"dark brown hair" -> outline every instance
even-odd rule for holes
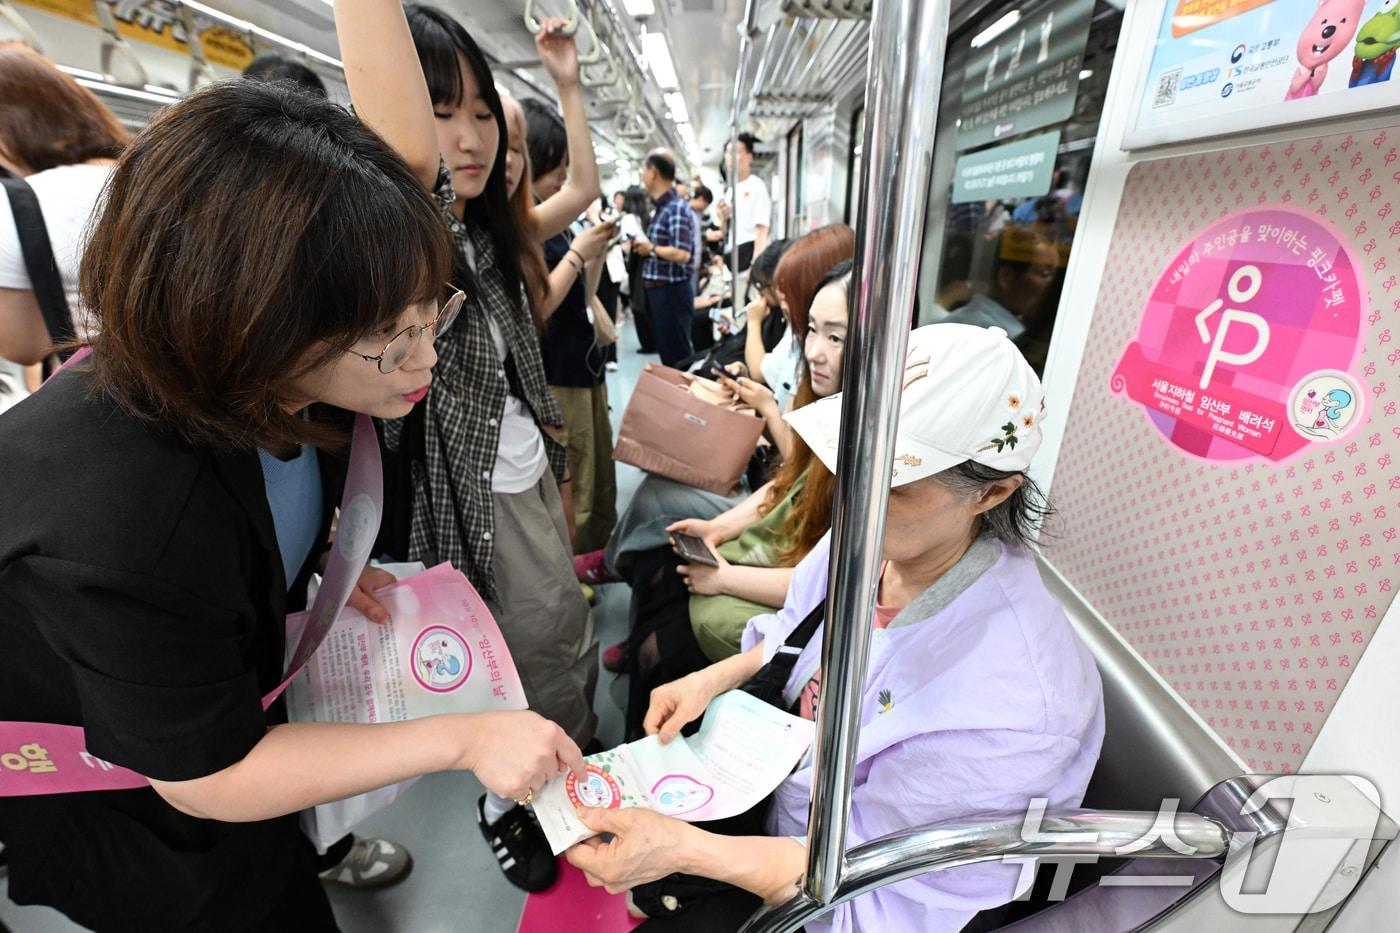
[[[0,150],[23,170],[35,173],[60,166],[78,164],[92,159],[117,157],[130,139],[128,132],[94,94],[57,68],[51,61],[17,41],[0,42]]]
[[[450,244],[443,220],[419,181],[390,147],[343,108],[278,84],[238,80],[212,86],[164,109],[120,158],[81,265],[81,297],[98,322],[93,355],[94,385],[130,414],[172,430],[193,443],[219,448],[274,447],[305,441],[330,444],[340,438],[286,411],[291,381],[335,359],[356,341],[392,323],[407,306],[436,297],[450,272]]]
[[[818,228],[790,242],[777,266],[772,283],[781,294],[787,307],[788,319],[795,339],[802,340],[807,330],[810,305],[817,291],[817,285],[834,266],[854,256],[855,233],[848,225],[837,223]]]

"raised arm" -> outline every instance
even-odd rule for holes
[[[589,204],[601,196],[601,184],[580,81],[577,51],[573,37],[557,33],[564,20],[548,18],[535,38],[541,62],[555,83],[567,134],[570,165],[568,180],[558,192],[533,208],[532,217],[537,236],[545,240],[563,231],[586,210]]]
[[[334,14],[347,83],[357,115],[398,152],[429,191],[437,183],[440,161],[432,102],[400,0],[334,0]]]

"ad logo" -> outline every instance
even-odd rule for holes
[[[472,669],[472,656],[466,645],[466,640],[455,630],[443,625],[434,625],[424,629],[415,641],[412,649],[414,677],[420,685],[431,692],[444,693],[455,691],[467,681]]]

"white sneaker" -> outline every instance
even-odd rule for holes
[[[412,858],[407,849],[383,839],[354,837],[354,841],[349,852],[339,864],[319,875],[323,881],[339,883],[358,888],[381,888],[397,883],[408,874],[412,866]]]
[[[611,372],[617,372],[619,369],[619,364],[614,361],[608,361],[605,365],[606,371]]]

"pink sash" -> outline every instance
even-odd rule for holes
[[[312,657],[344,607],[366,565],[380,525],[382,510],[382,469],[377,438],[369,416],[356,415],[350,459],[335,540],[328,565],[300,640],[288,661],[281,683],[262,700],[264,710],[271,705]],[[78,726],[0,720],[0,797],[38,795],[139,788],[149,783],[146,777],[95,757],[87,751],[83,729]],[[85,349],[71,358],[65,366],[82,359],[89,351]]]

